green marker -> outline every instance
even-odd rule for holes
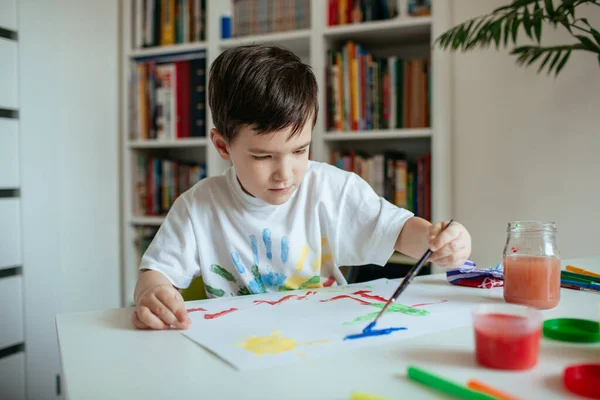
[[[496,398],[480,392],[475,391],[456,383],[452,382],[440,377],[436,376],[417,367],[409,365],[407,373],[409,379],[413,380],[440,391],[467,400],[496,400]]]

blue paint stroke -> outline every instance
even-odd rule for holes
[[[287,236],[283,236],[281,240],[281,259],[283,263],[286,263],[288,258],[289,250],[289,244]]]
[[[263,231],[263,236],[262,234],[264,244],[266,249],[266,255],[269,260],[273,259],[272,258],[271,243],[271,231],[267,228],[266,227]]]
[[[343,340],[350,340],[367,337],[373,336],[377,336],[386,335],[395,331],[404,330],[408,329],[404,327],[380,329],[373,329],[375,325],[375,322],[371,322],[363,331],[362,333],[351,335],[346,336]]]
[[[286,276],[282,274],[275,272],[269,272],[265,274],[261,274],[262,280],[266,286],[273,287],[277,287],[282,286],[286,279]]]
[[[258,249],[257,241],[255,235],[250,235],[250,238],[253,256],[253,262],[256,266],[257,265],[259,264]]]
[[[245,273],[246,270],[244,266],[242,265],[239,254],[235,251],[231,253],[233,261],[239,273],[241,274]]]

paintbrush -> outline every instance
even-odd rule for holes
[[[410,269],[397,289],[384,306],[373,322],[372,322],[365,328],[363,332],[372,329],[376,324],[378,320],[386,311],[389,307],[400,295],[407,287],[418,273],[432,253],[432,252],[429,248],[418,262]],[[451,219],[444,229],[445,230],[452,224],[453,220]]]

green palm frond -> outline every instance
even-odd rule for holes
[[[576,8],[585,4],[600,6],[600,0],[563,0],[558,4],[550,0],[513,0],[510,4],[497,8],[490,13],[464,22],[452,28],[435,39],[435,44],[444,49],[467,52],[477,48],[503,47],[514,46],[510,54],[516,56],[517,65],[528,66],[538,62],[538,73],[546,69],[548,74],[554,73],[556,77],[564,67],[573,51],[587,51],[597,54],[600,65],[600,32],[592,27],[586,18],[576,18]],[[557,46],[541,46],[543,24],[549,24],[554,28],[562,27],[568,31],[575,40],[574,43]],[[536,45],[516,46],[520,27]]]

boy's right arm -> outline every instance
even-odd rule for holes
[[[168,213],[164,221],[148,247],[144,253],[140,262],[140,272],[134,293],[135,309],[132,322],[138,329],[168,329],[172,326],[181,329],[188,329],[191,323],[187,315],[183,298],[177,288],[187,287],[192,279],[200,273],[200,268],[197,244],[185,195],[177,198]]]
[[[191,324],[185,308],[183,297],[180,293],[163,274],[157,271],[150,270],[146,270],[141,272],[140,276],[137,282],[134,294],[134,299],[136,306],[133,314],[132,321],[135,327],[139,329],[168,329],[172,326],[181,329],[188,329]]]

